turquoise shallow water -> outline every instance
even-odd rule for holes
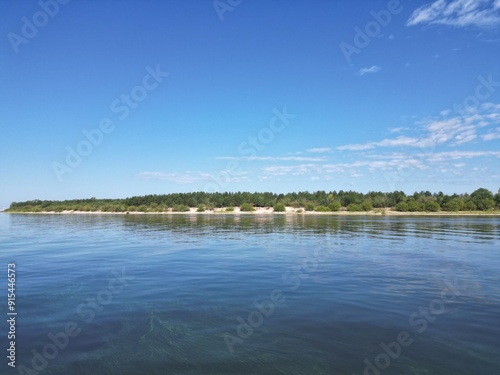
[[[83,374],[388,374],[499,374],[500,366],[500,219],[480,217],[372,217],[298,216],[108,215],[28,215],[0,214],[0,267],[6,285],[7,262],[17,263],[17,305],[16,370],[7,366],[7,358],[0,365],[0,373]],[[7,349],[6,324],[2,322],[0,342]],[[5,318],[7,304],[3,297],[0,312]]]

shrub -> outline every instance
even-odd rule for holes
[[[284,204],[282,203],[277,203],[274,207],[274,212],[285,212],[286,210],[286,208]]]
[[[328,209],[331,211],[339,211],[341,206],[340,203],[341,202],[335,201],[331,202],[330,203],[328,206]]]
[[[440,206],[437,202],[433,201],[428,201],[423,205],[425,206],[425,210],[429,212],[437,212],[440,210]]]
[[[370,200],[366,200],[364,201],[363,201],[362,205],[363,211],[371,211],[373,209],[373,205],[371,201]]]
[[[201,205],[199,205],[197,209],[197,212],[205,212],[205,206]]]
[[[467,200],[464,204],[464,210],[469,211],[473,211],[477,210],[477,207],[473,201],[469,200]]]
[[[228,207],[226,207],[225,210],[227,212],[232,212],[234,211],[234,207],[230,206]]]
[[[464,202],[460,199],[454,198],[443,204],[443,209],[446,211],[459,211],[464,208]]]
[[[255,211],[255,208],[249,203],[242,203],[240,207],[240,211],[246,212],[250,212]]]
[[[190,211],[190,208],[188,206],[184,205],[176,205],[172,208],[172,212],[186,212]]]
[[[408,211],[408,204],[405,202],[398,202],[394,208],[394,210],[402,212],[404,212]]]
[[[481,209],[484,210],[489,210],[494,208],[495,206],[495,202],[494,200],[490,198],[485,198],[481,203]]]
[[[328,211],[327,207],[323,206],[324,205],[320,205],[316,207],[315,210],[317,212],[326,212]]]
[[[315,208],[313,203],[311,202],[307,202],[309,203],[306,203],[305,207],[305,211],[314,211],[314,207]]]
[[[363,211],[363,206],[360,204],[354,203],[352,203],[347,206],[347,210],[350,212],[359,212]]]
[[[422,203],[420,203],[414,200],[409,200],[408,203],[408,211],[412,212],[425,211],[425,209]]]

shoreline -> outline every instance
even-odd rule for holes
[[[67,210],[60,212],[51,211],[33,212],[10,212],[0,211],[0,213],[13,214],[68,215],[194,215],[255,215],[259,216],[264,215],[295,215],[347,216],[491,216],[493,217],[500,216],[500,211],[495,211],[491,212],[485,211],[465,211],[451,212],[447,211],[431,212],[404,212],[391,210],[390,208],[367,211],[363,211],[351,212],[346,210],[322,212],[310,211],[306,211],[300,208],[286,207],[286,212],[274,212],[273,208],[256,208],[255,211],[242,211],[236,206],[233,211],[225,211],[225,208],[219,208],[212,210],[206,210],[202,212],[198,212],[196,207],[191,207],[190,211],[182,212],[163,211],[153,212],[142,212],[136,211],[116,212],[94,211],[79,211]]]

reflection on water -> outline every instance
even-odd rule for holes
[[[38,364],[41,374],[362,374],[491,374],[500,370],[500,260],[499,256],[500,222],[498,218],[472,217],[384,217],[305,215],[0,215],[0,264],[16,261],[18,271],[18,364],[31,369]],[[60,337],[68,323],[75,323],[76,333],[53,359],[42,356],[52,337]],[[411,343],[389,358],[383,348],[397,340],[401,332],[407,332]],[[41,355],[34,363],[35,352]]]

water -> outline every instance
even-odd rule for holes
[[[4,281],[8,262],[15,262],[17,274],[17,370],[9,368],[3,355],[0,373],[63,374],[215,374],[409,374],[500,374],[500,218],[476,217],[265,216],[201,215],[1,215],[0,220],[0,266]],[[2,297],[0,309],[3,319],[0,342],[5,353],[8,346],[5,331],[6,299]]]

